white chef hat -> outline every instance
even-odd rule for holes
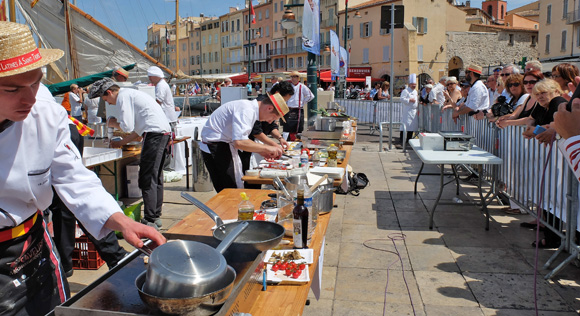
[[[164,75],[162,71],[159,67],[156,66],[152,66],[148,68],[147,73],[148,76],[155,77],[164,78]]]
[[[407,83],[412,84],[416,84],[417,82],[417,78],[415,73],[413,73],[409,75],[409,82]]]

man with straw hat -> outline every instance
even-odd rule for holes
[[[52,203],[53,187],[65,204],[96,238],[101,238],[113,230],[121,231],[128,242],[137,247],[143,247],[142,238],[150,238],[157,244],[165,243],[165,238],[154,229],[133,221],[123,214],[116,201],[104,189],[100,181],[93,172],[84,167],[78,151],[72,143],[68,125],[69,120],[64,109],[52,100],[49,91],[40,83],[43,74],[40,68],[61,58],[64,53],[60,50],[38,48],[27,26],[11,22],[0,22],[0,148],[0,237],[0,288],[3,293],[0,297],[0,313],[11,315],[44,315],[69,298],[69,290],[59,259],[43,219],[42,212]]]
[[[291,82],[294,88],[294,94],[288,101],[289,112],[285,117],[284,128],[284,132],[289,132],[289,140],[294,141],[297,133],[301,133],[303,131],[304,123],[304,108],[314,97],[313,93],[311,92],[309,88],[300,82],[300,74],[297,70],[290,73]]]
[[[238,100],[225,103],[212,113],[201,132],[202,142],[200,147],[202,151],[204,162],[207,168],[216,191],[219,192],[226,188],[243,188],[242,175],[242,163],[237,150],[258,153],[266,158],[279,158],[284,151],[281,146],[256,143],[248,138],[256,121],[272,122],[284,116],[289,111],[284,99],[278,92],[259,101],[255,100]]]

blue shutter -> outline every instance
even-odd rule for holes
[[[364,23],[360,23],[360,38],[364,38]]]
[[[369,24],[369,37],[373,36],[372,35],[372,21],[367,23]]]
[[[423,33],[426,34],[427,34],[427,30],[428,20],[427,18],[422,19],[424,20],[424,24]]]

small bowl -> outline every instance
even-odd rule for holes
[[[259,170],[251,169],[250,169],[246,171],[246,175],[249,176],[258,176],[259,174]]]

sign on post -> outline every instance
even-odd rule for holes
[[[385,6],[381,6],[381,16],[380,25],[381,29],[391,29],[391,5],[387,5]],[[404,28],[404,5],[395,5],[394,28]]]

